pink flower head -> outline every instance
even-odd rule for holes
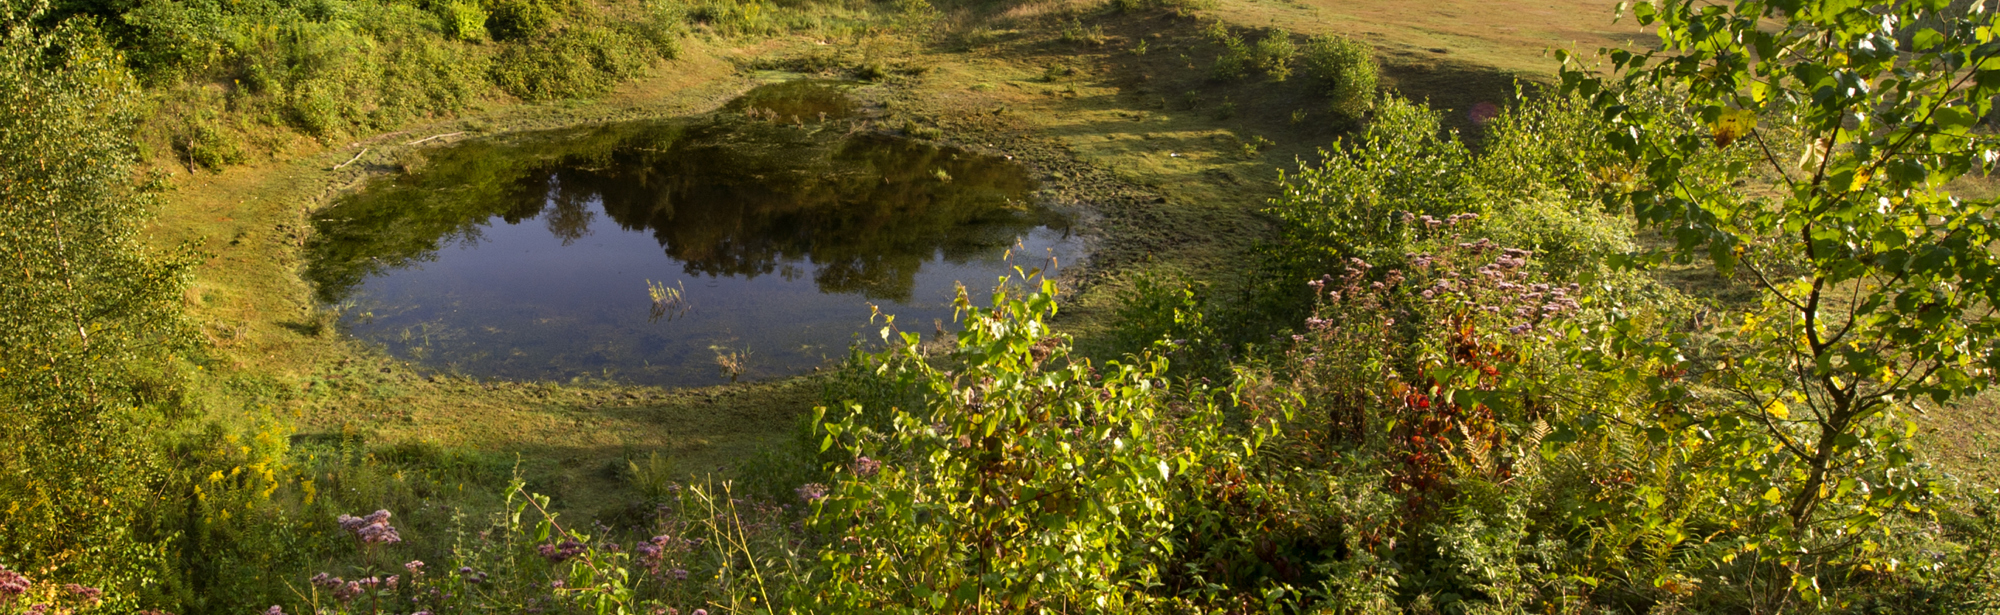
[[[19,573],[0,566],[0,603],[8,602],[26,592],[33,584],[31,580]]]
[[[855,463],[854,470],[857,475],[863,477],[871,477],[879,471],[881,464],[878,460],[872,459],[866,456],[859,456]]]
[[[389,522],[392,513],[386,510],[378,510],[364,517],[357,517],[341,514],[337,519],[338,524],[345,530],[356,535],[365,544],[384,544],[401,542],[398,532]]]
[[[101,599],[102,593],[101,589],[78,584],[72,583],[64,586],[65,591],[81,600],[94,603]]]

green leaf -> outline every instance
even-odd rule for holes
[[[1912,37],[1913,42],[1911,50],[1916,51],[1927,51],[1936,48],[1946,42],[1943,34],[1932,28],[1921,28]]]

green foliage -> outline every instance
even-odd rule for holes
[[[1217,57],[1211,69],[1211,78],[1218,80],[1235,80],[1244,77],[1255,61],[1252,49],[1240,37],[1230,34],[1218,41],[1224,48]]]
[[[549,34],[559,22],[561,15],[558,5],[544,0],[492,0],[480,6],[489,17],[482,26],[498,41],[527,41]]]
[[[182,132],[173,137],[173,148],[177,158],[185,162],[190,169],[201,168],[217,172],[228,166],[242,163],[246,157],[232,136],[216,125],[213,121],[196,120],[189,123]]]
[[[683,15],[675,4],[649,3],[612,15],[591,5],[560,0],[471,0],[416,3],[334,0],[142,0],[129,4],[91,4],[86,11],[103,19],[108,33],[142,81],[166,99],[184,103],[202,101],[189,111],[258,138],[251,141],[270,147],[253,123],[292,129],[326,142],[350,134],[388,130],[417,120],[454,115],[500,90],[532,101],[600,95],[618,82],[641,74],[658,59],[676,56]],[[191,167],[220,168],[245,159],[229,152],[227,132],[158,117],[145,125],[147,142],[171,151]]]
[[[571,614],[690,612],[702,607],[737,611],[783,607],[771,601],[798,572],[800,537],[792,528],[796,515],[786,506],[738,499],[728,483],[666,484],[669,488],[636,536],[624,536],[612,528],[565,523],[548,497],[529,492],[517,476],[497,510],[481,519],[455,514],[441,541],[444,549],[419,559],[402,537],[415,532],[386,507],[366,516],[341,515],[337,532],[345,550],[357,555],[353,567],[322,572],[296,583],[302,590],[278,602],[280,607],[295,611],[344,615],[381,612],[386,604],[439,613],[522,610]]]
[[[488,23],[492,16],[477,2],[454,1],[441,4],[438,8],[444,27],[444,32],[449,38],[468,42],[477,42],[485,40],[489,37]]]
[[[1062,30],[1062,38],[1065,42],[1082,43],[1093,45],[1101,45],[1107,40],[1101,25],[1084,26],[1078,18],[1073,18]]]
[[[1379,78],[1379,69],[1374,58],[1374,49],[1365,43],[1336,35],[1320,35],[1312,38],[1305,47],[1303,61],[1308,73],[1327,84],[1327,93],[1331,97],[1330,110],[1340,117],[1359,118],[1369,109],[1373,101]]]
[[[1119,349],[1135,354],[1151,349],[1170,361],[1174,375],[1221,380],[1230,376],[1232,352],[1225,335],[1211,323],[1209,314],[1217,310],[1209,286],[1169,276],[1142,275],[1134,279],[1132,291],[1119,296],[1117,318],[1119,326],[1114,335]]]
[[[1657,228],[1675,244],[1640,260],[1707,258],[1725,276],[1741,270],[1762,294],[1762,302],[1715,324],[1710,343],[1651,343],[1648,351],[1699,379],[1655,384],[1656,403],[1674,403],[1705,390],[1716,397],[1696,418],[1717,444],[1744,450],[1732,480],[1757,497],[1730,501],[1731,515],[1767,533],[1767,545],[1747,552],[1787,572],[1772,580],[1792,589],[1775,598],[1825,606],[1835,599],[1833,579],[1852,566],[1887,566],[1878,552],[1840,547],[1908,510],[1924,510],[1932,487],[1909,471],[1905,418],[1931,404],[1948,404],[1988,387],[2000,362],[1999,263],[1990,249],[2000,233],[1991,201],[1967,201],[1944,189],[1945,182],[1968,173],[1990,173],[1996,156],[1991,137],[1974,129],[2000,91],[1990,14],[1950,12],[1944,2],[1789,1],[1717,7],[1682,2],[1634,5],[1640,23],[1658,28],[1662,48],[1644,53],[1612,52],[1610,80],[1575,67],[1563,71],[1564,88],[1590,98],[1611,124],[1602,140],[1642,170],[1620,197],[1641,223]],[[1639,344],[1625,335],[1613,335],[1615,344]]]
[[[1156,8],[1170,10],[1179,16],[1185,17],[1194,15],[1201,11],[1213,10],[1217,5],[1216,0],[1110,0],[1108,4],[1112,9],[1121,12],[1130,12]]]
[[[874,359],[878,374],[928,391],[925,407],[865,407],[855,403],[821,421],[823,450],[847,450],[855,461],[815,506],[814,527],[838,537],[820,556],[824,573],[796,599],[832,609],[920,608],[944,612],[1042,603],[1046,608],[1108,610],[1131,608],[1135,592],[1159,580],[1156,562],[1169,554],[1164,539],[1173,526],[1166,498],[1173,477],[1188,472],[1222,416],[1212,403],[1166,413],[1153,383],[1165,365],[1149,359],[1098,366],[1068,358],[1066,341],[1045,324],[1054,311],[1054,283],[1030,275],[1019,294],[996,290],[991,308],[974,308],[961,292],[958,304],[969,314],[948,361],[957,367],[948,371],[932,366],[920,352],[918,336],[883,329],[893,348]],[[1177,423],[1186,435],[1171,444],[1157,436],[1167,420]],[[886,433],[868,427],[886,422],[893,427]]]
[[[493,80],[502,89],[522,99],[536,101],[592,97],[602,95],[618,82],[641,73],[659,56],[642,41],[625,32],[599,27],[570,27],[536,39],[509,45],[496,59],[492,71]]]
[[[1268,211],[1282,221],[1281,239],[1272,252],[1287,280],[1305,279],[1337,267],[1353,256],[1379,264],[1399,262],[1408,252],[1399,215],[1405,213],[1443,218],[1475,210],[1481,199],[1469,188],[1473,156],[1455,136],[1443,132],[1436,111],[1395,98],[1386,99],[1366,129],[1354,142],[1338,144],[1321,165],[1309,166],[1281,176],[1285,190]]]
[[[225,58],[227,39],[217,31],[224,19],[221,7],[211,2],[186,2],[175,0],[146,0],[118,17],[123,25],[132,48],[130,59],[133,68],[153,81],[165,81],[182,72],[206,72]]]
[[[130,444],[163,420],[162,399],[148,393],[173,386],[172,353],[190,344],[190,330],[181,318],[179,298],[188,262],[184,254],[162,254],[141,243],[149,198],[133,186],[133,151],[127,130],[135,84],[97,32],[76,21],[38,32],[26,24],[41,16],[11,2],[0,6],[0,256],[0,385],[0,401],[11,417],[0,426],[0,560],[20,568],[102,587],[135,588],[161,571],[162,549],[132,534],[133,520],[154,504],[158,462],[150,448]],[[113,598],[130,607],[130,595]]]
[[[1297,48],[1291,41],[1291,33],[1282,29],[1273,29],[1256,43],[1254,54],[1256,67],[1262,71],[1273,81],[1285,81],[1292,74],[1292,62],[1297,53]]]

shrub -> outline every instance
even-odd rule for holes
[[[443,22],[445,35],[452,39],[470,42],[485,41],[489,35],[487,27],[490,16],[477,2],[463,1],[445,2],[439,6],[440,18]]]
[[[130,63],[146,82],[158,84],[169,83],[186,75],[205,73],[225,58],[226,19],[217,4],[206,2],[180,2],[173,0],[145,0],[119,17],[130,40]]]
[[[815,503],[813,527],[835,538],[820,556],[825,582],[802,587],[796,601],[832,610],[877,610],[905,605],[928,605],[928,610],[956,612],[978,604],[1023,604],[1032,599],[1047,608],[1121,610],[1144,600],[1140,590],[1160,578],[1157,562],[1168,556],[1170,486],[1177,477],[1193,472],[1206,438],[1217,437],[1221,415],[1214,405],[1193,405],[1169,415],[1149,387],[1165,365],[1148,359],[1098,366],[1068,357],[1066,340],[1048,330],[1044,320],[1054,312],[1054,283],[1030,278],[1020,295],[996,290],[991,309],[972,307],[961,291],[958,304],[970,312],[952,353],[953,372],[938,371],[918,351],[918,335],[896,335],[892,348],[875,359],[878,372],[928,391],[926,406],[909,408],[849,405],[837,410],[822,409],[823,451],[838,446],[853,460]],[[1152,435],[1171,420],[1184,436],[1172,443]],[[894,426],[887,434],[865,429],[869,422]]]
[[[1101,45],[1107,40],[1102,27],[1097,25],[1086,26],[1081,23],[1080,18],[1074,18],[1066,25],[1062,32],[1062,41],[1074,43],[1084,43],[1092,45]]]
[[[774,8],[758,0],[702,0],[686,14],[691,22],[708,25],[723,36],[737,36],[763,34],[776,31],[779,25],[773,18]]]
[[[1249,46],[1238,37],[1231,35],[1222,40],[1223,51],[1216,59],[1211,69],[1211,78],[1219,80],[1235,80],[1244,76],[1254,61],[1253,53]]]
[[[496,40],[512,42],[529,40],[544,36],[554,29],[561,17],[561,12],[548,0],[490,0],[481,6],[488,17],[483,27]]]
[[[1377,264],[1394,265],[1407,256],[1406,235],[1397,215],[1406,212],[1442,218],[1476,209],[1481,198],[1467,187],[1473,157],[1460,141],[1442,130],[1437,112],[1391,97],[1361,135],[1328,154],[1323,162],[1283,175],[1285,193],[1267,210],[1281,220],[1281,241],[1271,251],[1288,280],[1308,278],[1357,257]]]
[[[376,128],[389,128],[415,118],[448,116],[468,108],[483,94],[490,92],[492,86],[487,80],[488,63],[485,57],[462,46],[420,36],[390,38],[384,41],[384,56],[381,63],[376,107],[369,112],[370,121]]]
[[[1291,33],[1282,29],[1273,29],[1257,42],[1254,55],[1257,67],[1274,81],[1285,81],[1292,72],[1291,64],[1296,54],[1296,47],[1291,41]]]
[[[1332,99],[1331,110],[1341,116],[1358,119],[1371,106],[1377,85],[1379,70],[1374,58],[1374,51],[1369,45],[1349,38],[1332,35],[1320,35],[1312,38],[1306,47],[1304,62],[1309,73],[1327,84],[1327,91]]]
[[[1114,10],[1121,12],[1129,12],[1157,8],[1169,9],[1178,16],[1185,17],[1191,16],[1201,11],[1212,10],[1217,6],[1216,0],[1111,0],[1109,4]]]
[[[293,84],[288,93],[287,107],[292,124],[306,134],[326,140],[334,137],[348,122],[347,112],[352,100],[344,83],[330,79],[314,78]]]
[[[196,121],[187,126],[182,133],[176,135],[173,146],[176,155],[188,164],[190,169],[201,168],[219,173],[225,167],[243,163],[245,156],[233,137],[210,121]]]
[[[496,58],[492,71],[494,82],[509,93],[526,100],[539,101],[598,96],[608,92],[617,81],[636,75],[650,65],[658,53],[633,36],[619,31],[597,27],[571,27],[537,40],[511,44]]]

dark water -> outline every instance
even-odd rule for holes
[[[306,272],[323,302],[339,307],[350,333],[385,345],[395,354],[474,375],[527,379],[565,379],[582,376],[661,385],[702,385],[729,381],[715,359],[719,353],[745,355],[743,379],[796,374],[844,355],[860,333],[877,340],[869,321],[870,303],[893,315],[905,330],[931,332],[935,320],[951,321],[955,284],[961,281],[979,297],[1014,266],[1047,266],[1049,257],[1073,251],[1057,219],[1027,203],[1035,184],[1022,168],[1002,159],[851,130],[855,105],[829,84],[796,83],[759,88],[710,118],[601,127],[463,143],[436,152],[415,171],[377,181],[320,214]],[[649,283],[680,293],[681,302],[654,303]]]

